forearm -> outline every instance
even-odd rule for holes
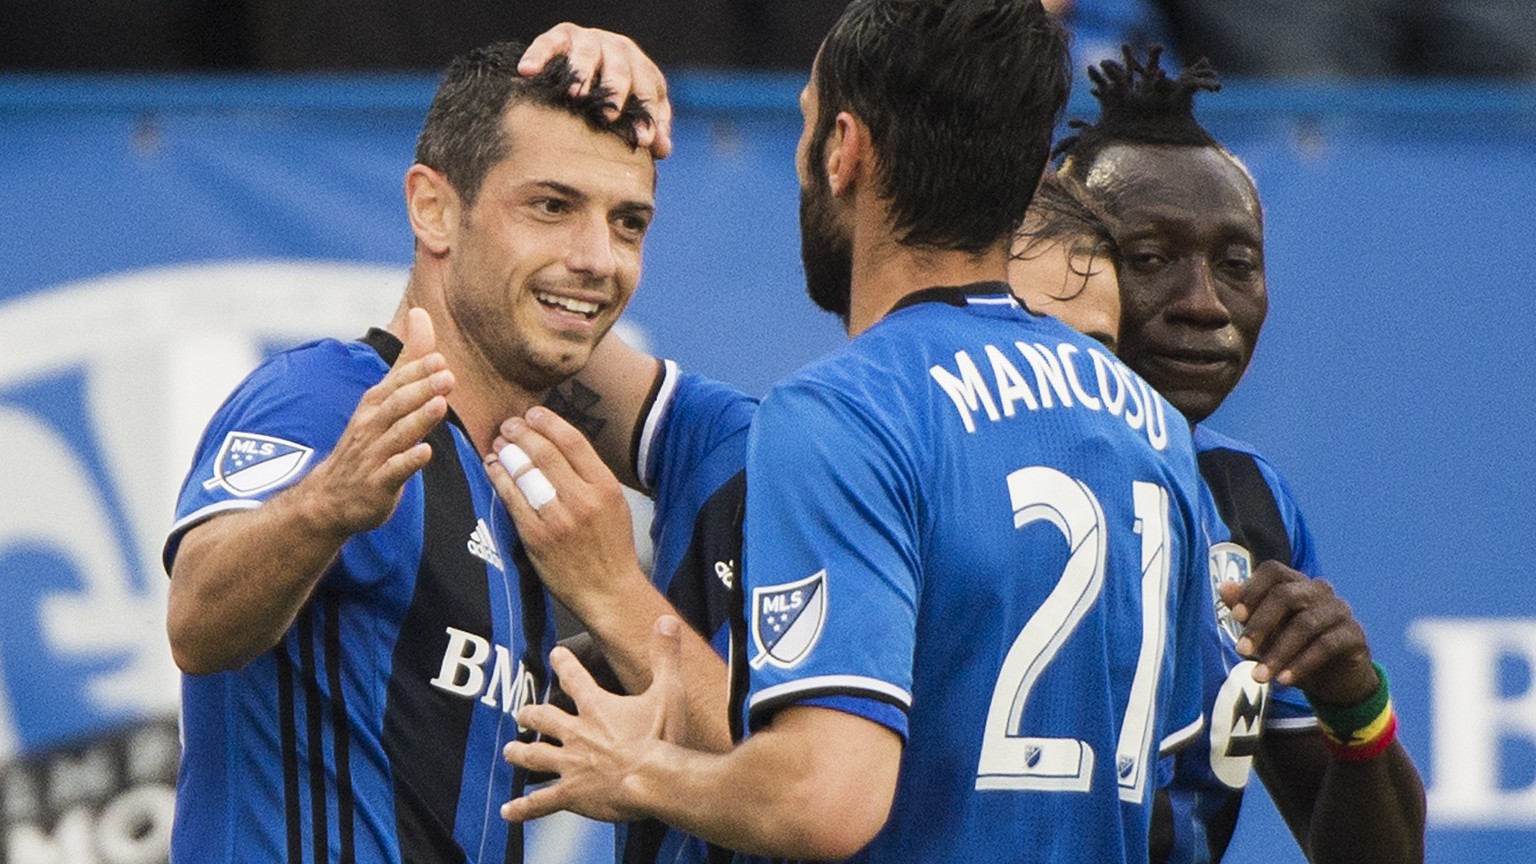
[[[1407,864],[1424,860],[1425,800],[1421,780],[1401,742],[1395,742],[1379,757],[1361,762],[1330,760],[1312,815],[1309,847],[1311,860],[1316,864],[1337,862]]]
[[[301,484],[254,509],[223,514],[191,529],[182,541],[172,569],[167,629],[176,665],[189,674],[203,674],[239,668],[275,645],[288,629],[347,537],[335,534],[305,498]]]
[[[1256,766],[1276,805],[1312,864],[1335,862],[1376,862],[1404,864],[1423,860],[1425,805],[1422,783],[1407,753],[1397,741],[1378,757],[1360,762],[1346,762],[1330,755],[1318,731],[1265,735]]]
[[[633,443],[637,425],[642,423],[661,368],[659,360],[628,345],[615,333],[610,332],[596,347],[583,370],[569,381],[554,388],[546,399],[546,403],[585,435],[608,468],[626,485],[640,489],[639,475],[643,467],[633,464]]]
[[[627,692],[638,694],[650,686],[650,636],[655,620],[664,614],[682,617],[638,569],[606,596],[591,594],[573,598],[572,612],[588,627],[588,631]],[[681,743],[693,749],[718,752],[730,749],[727,666],[698,632],[689,627],[680,628],[682,669],[687,702],[686,737]]]
[[[727,754],[703,753],[666,745],[654,748],[623,784],[636,810],[721,846],[757,856],[839,860],[853,855],[873,838],[890,815],[902,745],[895,733],[862,718],[827,709],[802,707],[787,709],[766,729]]]

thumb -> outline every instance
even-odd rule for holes
[[[418,307],[412,307],[407,314],[404,338],[404,345],[400,357],[400,362],[406,362],[426,356],[436,350],[434,328],[431,317],[425,310]]]
[[[1218,587],[1218,598],[1230,609],[1235,610],[1241,602],[1243,595],[1243,585],[1235,582],[1223,582]]]

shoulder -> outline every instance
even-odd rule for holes
[[[673,361],[666,361],[652,407],[645,412],[634,438],[634,464],[639,467],[641,485],[659,498],[680,481],[693,476],[695,468],[710,462],[724,462],[730,470],[738,470],[744,460],[745,440],[757,410],[758,400],[729,385],[700,375],[680,373]]]
[[[1287,481],[1281,471],[1252,444],[1226,435],[1204,425],[1195,427],[1193,439],[1196,451],[1202,462],[1214,459],[1236,459],[1250,463],[1258,471],[1277,499],[1288,501],[1294,500]]]
[[[312,389],[369,387],[381,379],[389,367],[375,350],[362,342],[324,339],[308,342],[274,354],[263,361],[247,380],[252,384],[279,383]]]
[[[758,400],[733,386],[698,374],[684,373],[678,375],[675,390],[668,402],[665,421],[673,423],[708,424],[719,434],[728,434],[748,427],[758,406]]]

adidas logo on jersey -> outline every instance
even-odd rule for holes
[[[496,546],[492,532],[483,518],[479,519],[467,542],[468,552],[487,562],[499,570],[505,572],[503,559]]]

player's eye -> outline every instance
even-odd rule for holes
[[[531,206],[543,215],[553,216],[562,215],[570,210],[570,204],[563,199],[551,197],[542,197],[531,202]]]
[[[642,238],[648,229],[649,221],[642,216],[635,214],[621,214],[615,218],[614,223],[620,234],[630,240],[638,240]]]

